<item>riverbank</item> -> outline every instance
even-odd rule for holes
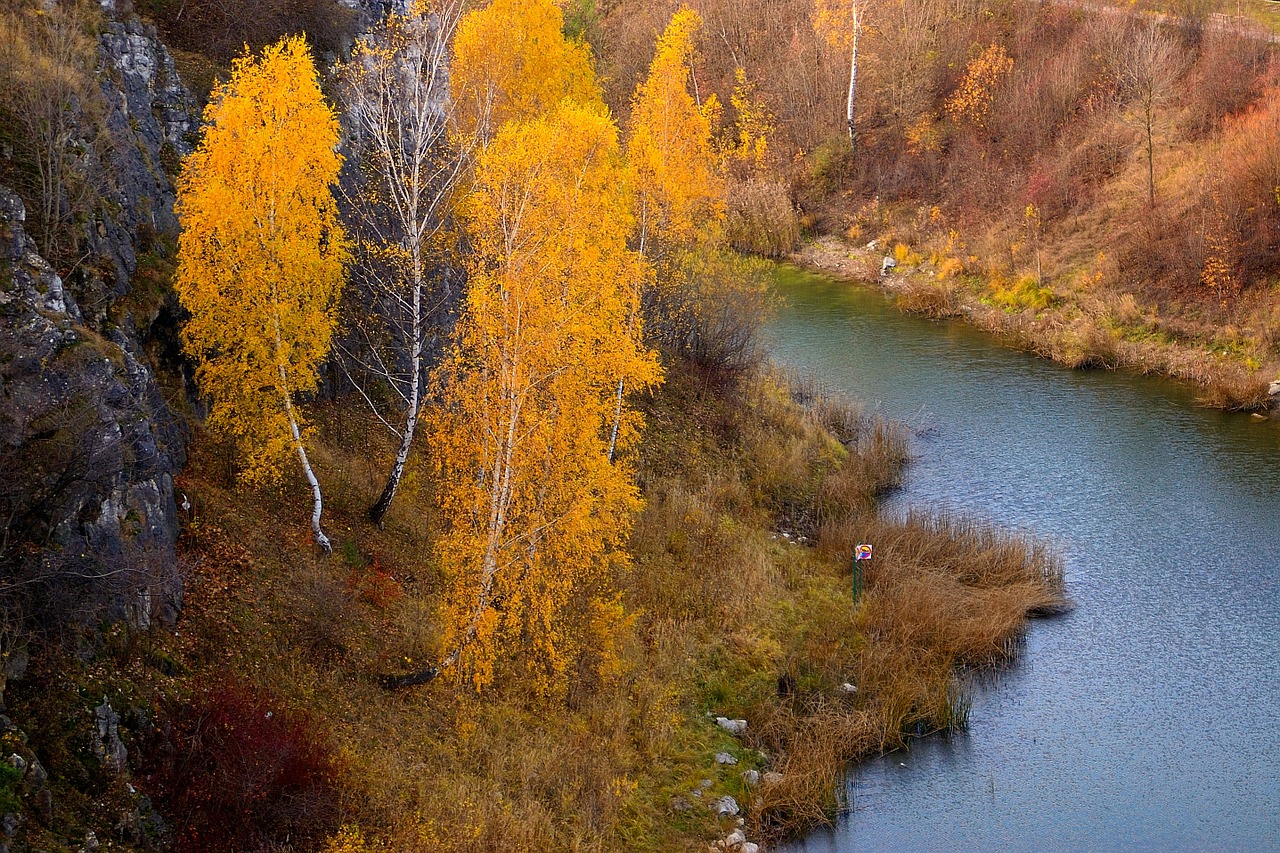
[[[646,501],[629,544],[632,565],[615,576],[616,608],[599,614],[602,640],[582,661],[567,697],[539,700],[515,669],[482,695],[448,681],[394,694],[379,687],[376,675],[438,654],[434,604],[441,581],[430,557],[434,525],[429,478],[415,468],[383,529],[368,525],[363,510],[388,448],[377,425],[350,404],[317,407],[316,465],[327,487],[326,517],[339,545],[329,559],[308,545],[299,481],[259,492],[234,485],[231,451],[201,434],[179,486],[191,503],[181,547],[189,591],[178,630],[118,635],[88,664],[71,658],[37,667],[58,677],[14,684],[6,698],[40,755],[65,756],[79,748],[76,722],[106,697],[119,714],[130,767],[108,781],[96,769],[89,787],[59,759],[49,762],[57,826],[91,826],[93,812],[146,793],[182,849],[198,850],[251,805],[255,844],[287,829],[293,849],[346,853],[395,850],[508,851],[584,850],[701,851],[717,839],[771,840],[835,818],[844,762],[901,745],[917,735],[966,725],[966,702],[956,674],[1015,655],[1027,615],[1061,602],[1061,564],[1038,546],[959,519],[914,515],[900,523],[877,516],[875,496],[899,483],[908,453],[902,430],[765,372],[727,389],[677,365],[660,392],[643,403],[647,424],[638,467]],[[859,540],[876,546],[854,604],[849,554]]]
[[[1013,283],[992,281],[966,273],[944,253],[929,256],[898,243],[882,246],[878,240],[862,246],[829,234],[809,242],[791,256],[790,261],[808,269],[877,286],[891,294],[900,310],[936,318],[959,318],[1007,340],[1019,348],[1075,369],[1126,369],[1149,375],[1161,375],[1192,383],[1199,389],[1198,403],[1230,411],[1264,412],[1277,410],[1277,396],[1271,393],[1280,365],[1259,365],[1232,340],[1225,341],[1188,323],[1167,320],[1139,307],[1132,297],[1095,290],[1056,292],[1032,280]],[[893,264],[885,270],[886,258]]]

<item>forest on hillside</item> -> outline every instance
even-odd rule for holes
[[[968,721],[958,673],[1011,659],[1027,618],[1063,608],[1061,560],[1042,544],[947,514],[881,518],[876,497],[899,484],[909,455],[905,430],[770,367],[761,335],[773,309],[772,262],[814,245],[897,278],[902,307],[946,317],[973,301],[1009,327],[1040,329],[1028,346],[1080,366],[1132,366],[1200,380],[1225,408],[1261,408],[1280,356],[1280,82],[1270,32],[1196,2],[1160,12],[1088,4],[920,0],[490,1],[21,0],[0,11],[0,465],[1,738],[0,809],[10,850],[326,850],[750,850],[834,818],[843,764]],[[875,568],[850,570],[854,545],[875,538]]]

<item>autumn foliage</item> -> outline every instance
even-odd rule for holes
[[[648,76],[635,92],[630,118],[626,150],[635,185],[639,249],[648,257],[663,260],[704,240],[713,239],[724,213],[724,187],[712,141],[712,130],[719,121],[719,101],[711,94],[699,105],[689,90],[691,64],[694,58],[694,36],[703,23],[697,13],[686,7],[676,13],[659,39]]]
[[[248,483],[274,482],[281,476],[281,465],[292,450],[297,453],[314,491],[313,529],[322,548],[329,544],[321,529],[319,488],[305,454],[306,425],[294,404],[295,395],[315,390],[319,365],[328,356],[348,251],[331,192],[340,166],[337,119],[323,99],[306,42],[293,37],[266,49],[259,60],[248,56],[236,61],[230,81],[216,89],[205,114],[208,127],[200,146],[187,161],[178,185],[178,212],[182,227],[175,290],[190,316],[181,336],[196,365],[196,383],[210,402],[208,425],[233,439],[242,458],[241,478]]]
[[[157,742],[150,744],[150,761],[145,773],[162,807],[174,823],[176,848],[183,853],[223,850],[254,851],[275,848],[271,845],[321,836],[333,825],[337,795],[335,766],[310,717],[291,709],[262,690],[226,682],[173,709]]]
[[[608,577],[609,567],[625,560],[620,550],[639,498],[628,467],[608,460],[605,435],[614,413],[614,390],[619,380],[639,389],[658,380],[657,364],[629,332],[642,265],[626,244],[632,224],[615,127],[598,108],[565,105],[549,116],[505,125],[480,157],[467,215],[474,251],[469,261],[470,285],[454,351],[441,371],[442,401],[433,418],[434,454],[447,487],[440,502],[450,527],[437,549],[450,583],[446,607],[447,647],[465,645],[463,667],[477,687],[489,683],[500,649],[523,650],[551,685],[560,685],[577,644],[576,611]],[[624,422],[623,448],[634,442],[635,419]]]
[[[564,24],[560,7],[551,0],[497,0],[463,17],[453,44],[452,89],[457,102],[459,133],[464,136],[475,134],[487,139],[506,122],[533,118],[554,109],[566,98],[582,104],[600,99],[588,45],[562,36]]]

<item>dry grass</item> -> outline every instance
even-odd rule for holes
[[[944,280],[932,280],[921,277],[914,277],[896,291],[896,303],[901,310],[937,319],[951,318],[960,315],[960,304],[954,283]]]
[[[783,181],[769,181],[752,178],[732,185],[728,194],[729,204],[726,220],[726,234],[732,246],[740,251],[772,258],[782,257],[793,251],[799,243],[800,235],[799,221],[790,197],[789,186]]]
[[[278,490],[251,492],[235,488],[226,449],[201,436],[180,486],[195,506],[182,546],[191,570],[186,612],[177,636],[157,632],[148,658],[168,662],[162,670],[133,660],[134,695],[166,697],[157,707],[173,707],[232,679],[316,720],[338,771],[339,823],[360,829],[329,845],[332,851],[696,851],[733,828],[704,805],[727,793],[746,807],[753,838],[790,832],[832,817],[840,769],[847,760],[901,744],[908,735],[962,724],[965,710],[955,673],[1011,654],[1026,611],[1056,599],[1051,559],[985,527],[922,515],[898,524],[875,516],[874,495],[897,483],[907,451],[902,432],[805,385],[762,374],[726,393],[677,365],[660,394],[645,404],[648,429],[639,458],[646,503],[631,537],[632,568],[614,579],[632,618],[610,637],[618,667],[605,677],[585,658],[567,697],[536,700],[516,659],[504,665],[495,688],[479,696],[447,680],[400,694],[381,689],[377,676],[439,655],[433,605],[440,581],[431,559],[431,484],[413,471],[383,531],[366,524],[363,509],[377,490],[390,445],[374,423],[344,404],[313,410],[320,437],[314,458],[326,490],[326,519],[338,553],[323,560],[309,542],[302,483],[290,480]],[[876,568],[857,607],[849,592],[848,547],[859,538],[876,542]],[[736,739],[714,726],[708,712],[749,719],[748,737]],[[782,773],[781,782],[748,789],[741,774],[748,768]],[[738,766],[716,765],[719,750],[736,755]],[[838,690],[844,680],[860,685],[852,698]]]
[[[912,513],[903,523],[872,515],[851,516],[824,529],[820,548],[847,556],[846,542],[872,541],[877,549],[858,605],[847,618],[810,623],[794,661],[810,689],[772,707],[757,739],[766,749],[781,756],[776,765],[783,780],[762,788],[751,804],[753,820],[764,831],[782,835],[830,817],[837,805],[838,776],[845,762],[905,745],[909,737],[966,726],[967,706],[957,672],[1004,662],[1016,653],[1027,616],[1062,607],[1062,563],[1042,545],[1001,532],[991,525],[953,516]],[[859,687],[856,695],[843,694],[837,686],[847,681]]]

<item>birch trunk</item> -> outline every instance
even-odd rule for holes
[[[858,11],[856,5],[853,8],[853,27],[850,71],[847,102],[847,123],[851,147],[856,153],[855,113],[858,43],[860,24]]]
[[[421,249],[416,245],[413,250],[415,271],[412,298],[412,320],[411,327],[412,341],[410,355],[411,372],[410,389],[407,403],[406,422],[401,438],[401,442],[387,481],[378,499],[369,510],[369,518],[380,529],[402,478],[417,426],[421,404],[422,342],[422,301],[423,283]]]
[[[322,529],[321,522],[323,503],[321,488],[311,466],[302,441],[299,426],[286,391],[285,404],[296,449],[307,480],[312,491],[313,505],[311,524],[315,541],[325,555],[333,553],[332,543]],[[282,380],[284,372],[281,368]]]
[[[475,638],[482,617],[489,604],[493,585],[498,569],[498,559],[506,529],[507,511],[510,506],[514,485],[514,452],[519,441],[517,436],[523,393],[508,391],[508,413],[503,444],[490,472],[489,507],[485,549],[481,563],[480,589],[467,626],[459,640],[445,657],[437,664],[420,671],[400,676],[385,676],[380,680],[386,689],[400,689],[430,683],[445,670],[456,664],[467,647]]]

